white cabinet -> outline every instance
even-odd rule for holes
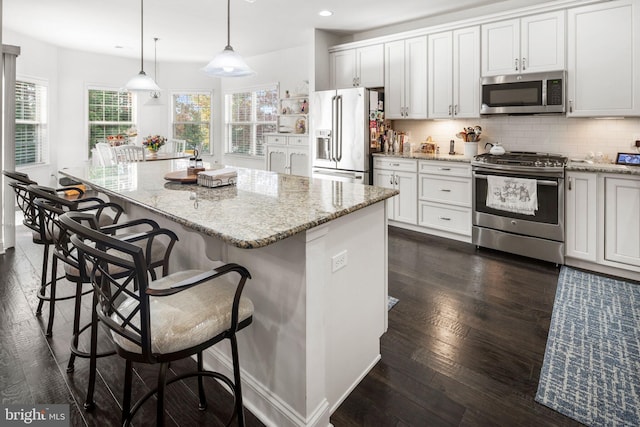
[[[276,134],[266,136],[267,147],[266,150],[266,169],[278,173],[305,176],[309,176],[309,158],[308,137],[304,136],[293,136]]]
[[[418,225],[429,228],[431,233],[466,241],[470,240],[472,221],[471,203],[472,195],[471,170],[470,165],[443,161],[421,161],[419,163],[419,178]]]
[[[582,116],[640,116],[640,55],[638,43],[638,37],[640,26],[640,3],[636,0],[621,0],[568,9],[568,115],[577,117]]]
[[[558,11],[482,25],[482,76],[564,70],[565,66],[565,11]]]
[[[604,260],[629,265],[635,267],[640,267],[640,178],[624,178],[620,176],[604,176],[604,183],[605,198],[604,209],[605,229]]]
[[[480,89],[479,85],[480,75],[480,30],[478,26],[469,28],[428,35],[428,117],[436,119],[447,118],[476,118],[480,116]]]
[[[414,38],[385,43],[384,61],[385,99],[385,117],[389,119],[427,119],[427,36],[421,36]]]
[[[565,246],[566,256],[596,263],[597,256],[597,174],[582,172],[567,172],[565,180],[566,191],[565,216]]]
[[[397,221],[415,225],[417,221],[417,161],[409,159],[399,159],[391,157],[374,157],[374,185],[387,188],[398,189],[400,194],[390,199],[387,203],[387,213],[389,220]]]
[[[339,51],[330,53],[330,82],[331,88],[336,89],[355,87],[365,87],[369,88],[380,87],[384,86],[384,51],[382,43],[375,45]]]

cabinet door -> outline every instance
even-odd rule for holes
[[[374,45],[356,49],[356,64],[357,74],[356,79],[357,86],[369,88],[376,88],[384,86],[384,48],[382,44]]]
[[[520,68],[522,73],[563,70],[565,67],[565,11],[559,11],[551,13],[531,16],[521,19],[521,47]]]
[[[566,190],[565,217],[565,234],[566,256],[596,262],[597,256],[597,175],[593,173],[568,172],[565,181]]]
[[[384,58],[385,68],[384,72],[385,86],[385,117],[389,119],[400,119],[404,118],[404,112],[405,100],[404,96],[405,80],[405,44],[403,40],[387,43],[386,42]]]
[[[330,82],[331,88],[336,89],[353,87],[356,74],[356,55],[355,48],[343,51],[333,52],[330,55]]]
[[[394,174],[394,181],[400,193],[397,197],[395,216],[395,220],[398,221],[413,224],[417,224],[417,173],[399,172],[395,171]]]
[[[283,147],[267,147],[267,170],[283,174],[287,173],[287,149]]]
[[[386,188],[395,189],[394,179],[394,175],[392,171],[384,170],[374,169],[373,181],[373,185]],[[395,206],[397,202],[399,196],[395,196],[386,200],[387,216],[389,220],[395,220]]]
[[[297,148],[288,148],[289,170],[290,175],[309,176],[309,157],[307,149]]]
[[[629,265],[640,267],[640,179],[626,179],[610,177],[605,177],[605,206],[604,211],[605,219],[605,249],[604,256],[605,260],[623,263]]]
[[[480,30],[478,26],[454,31],[453,34],[453,110],[454,118],[476,118],[480,117]]]
[[[427,36],[422,36],[406,40],[405,45],[405,118],[420,119],[427,119]]]
[[[453,115],[453,32],[446,32],[445,33],[433,34],[428,36],[428,114],[429,118],[451,118]],[[479,82],[476,81],[476,88]]]
[[[568,10],[568,116],[620,116],[640,114],[640,55],[637,43],[637,33],[640,26],[640,4],[633,0],[607,2]]]
[[[520,72],[519,60],[520,54],[520,42],[519,37],[520,27],[520,23],[519,19],[509,20],[482,25],[482,75],[486,76],[506,74],[512,74]]]

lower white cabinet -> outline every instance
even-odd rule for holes
[[[604,209],[605,228],[604,259],[610,261],[640,268],[640,179],[608,176],[604,176],[604,183],[605,198]]]
[[[387,215],[390,220],[417,225],[417,161],[410,159],[399,159],[391,157],[374,157],[374,176],[373,183],[377,186],[399,190],[400,194],[390,199],[387,204]]]
[[[308,136],[267,135],[266,139],[267,143],[266,154],[266,169],[278,173],[305,176],[309,176],[309,159]]]
[[[565,248],[566,256],[593,262],[597,262],[597,174],[585,172],[567,172],[565,179]]]
[[[419,214],[418,225],[432,229],[431,233],[466,241],[471,237],[472,216],[471,208],[472,194],[471,169],[469,164],[440,161],[421,161],[419,163]]]

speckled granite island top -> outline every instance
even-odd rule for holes
[[[266,171],[239,168],[237,185],[215,188],[166,181],[163,177],[168,172],[187,169],[187,160],[131,163],[107,167],[92,167],[63,169],[60,173],[82,182],[110,196],[119,197],[200,232],[215,237],[240,248],[260,248],[396,195],[398,191],[378,187],[278,174]]]
[[[391,157],[408,159],[427,160],[446,161],[467,163],[471,162],[472,158],[464,156],[460,154],[448,155],[450,154],[429,154],[417,152],[411,153],[387,153],[379,152],[377,153],[373,153],[374,158],[380,156],[387,157]]]

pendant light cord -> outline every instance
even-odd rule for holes
[[[226,48],[231,48],[230,43],[230,0],[228,0],[227,17],[227,44]]]
[[[144,44],[143,35],[144,33],[143,28],[144,24],[143,15],[144,6],[143,8],[144,0],[141,0],[141,51],[141,72],[144,72],[144,63],[143,65],[144,57]]]

